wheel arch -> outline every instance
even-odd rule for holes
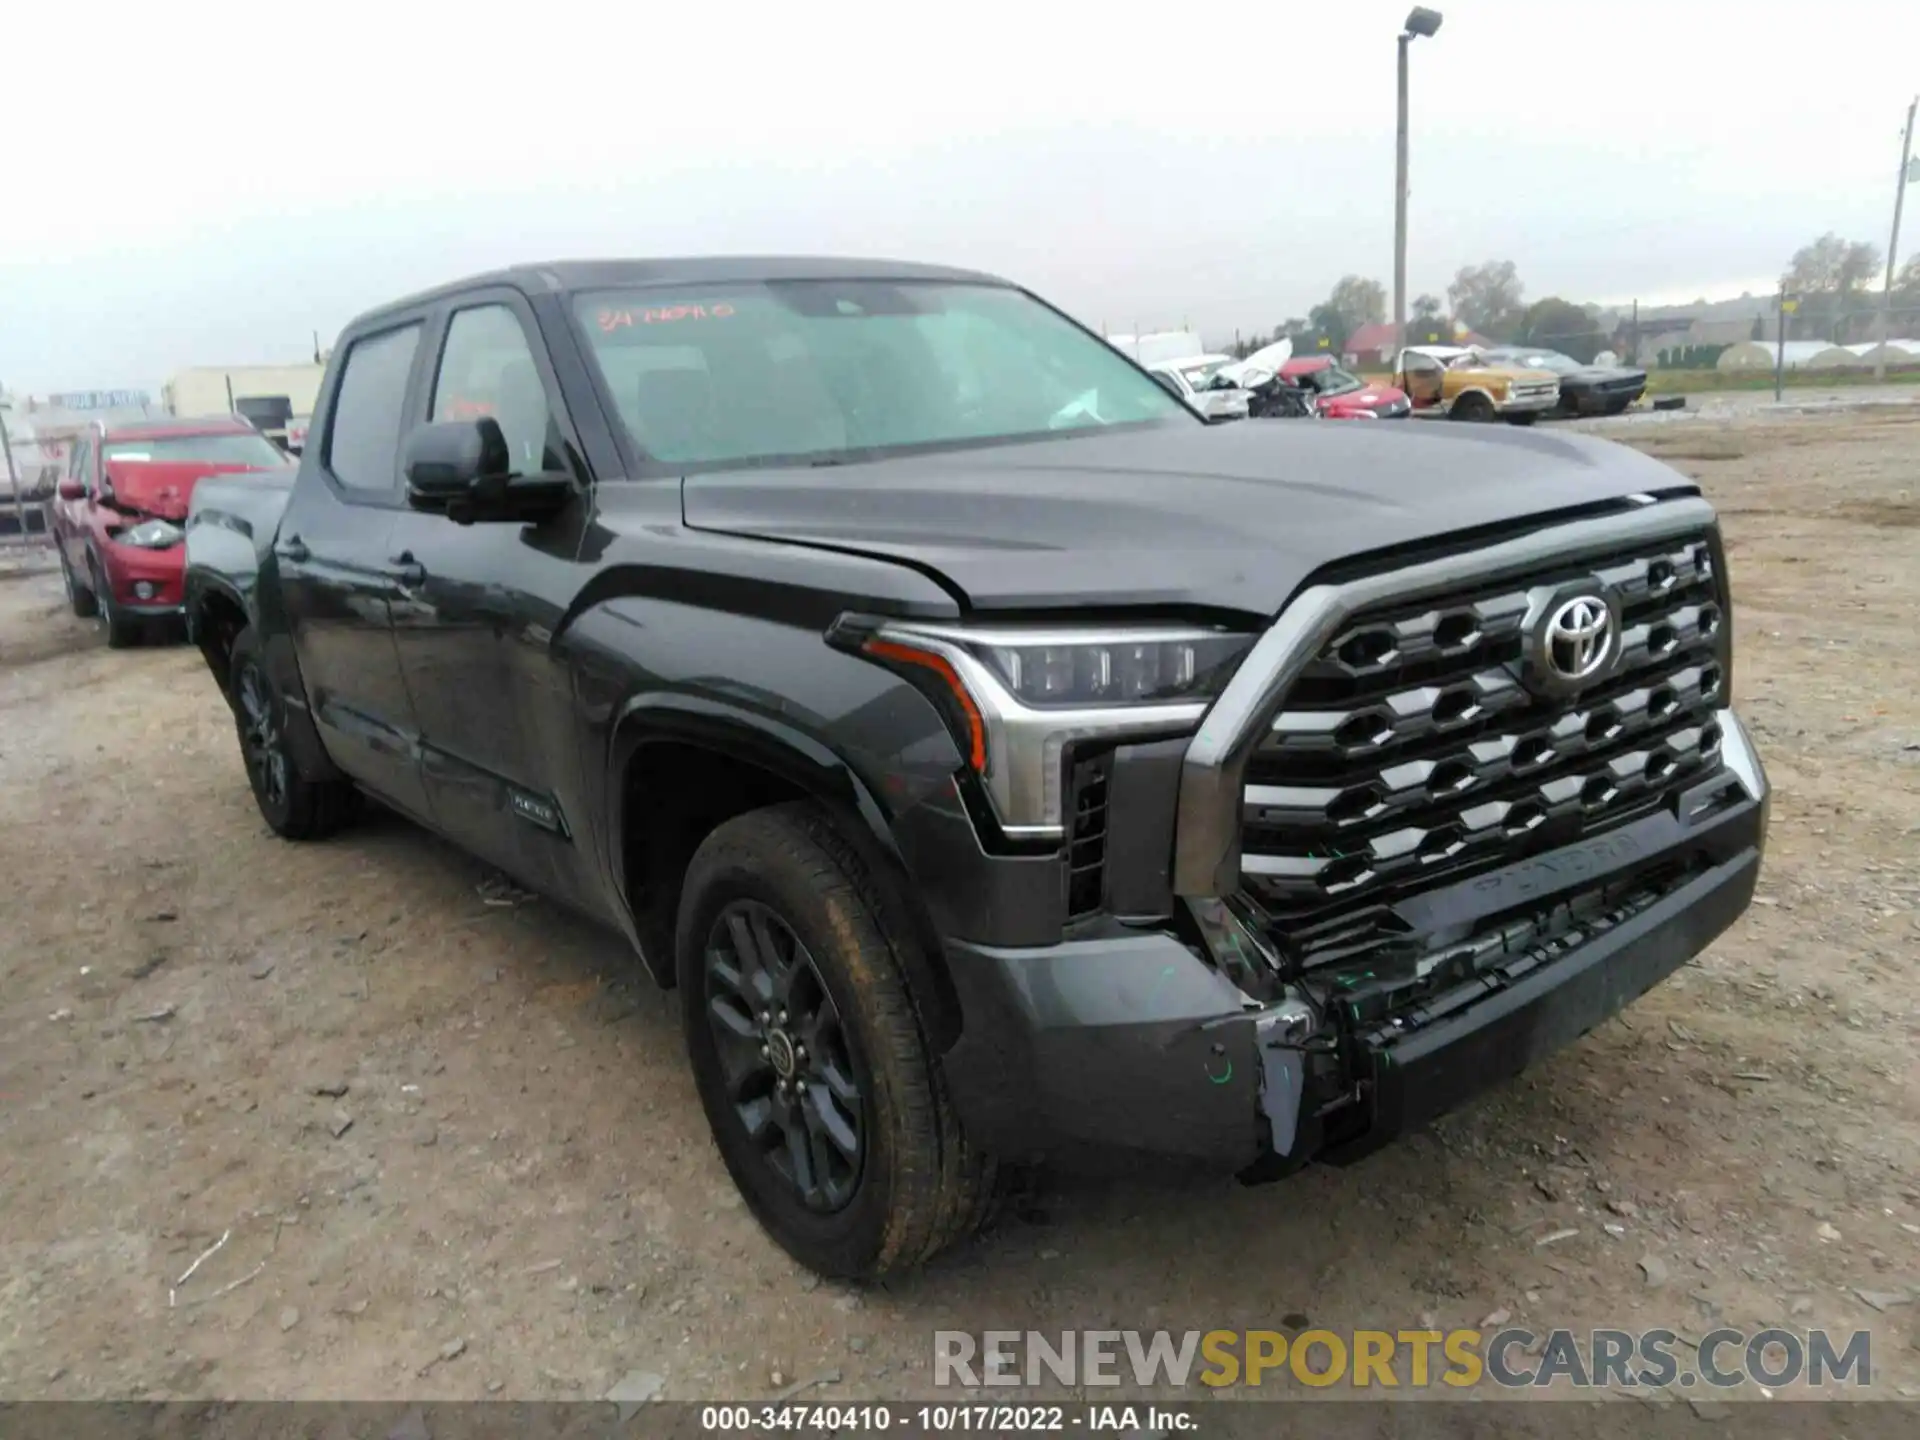
[[[687,863],[700,843],[719,823],[767,804],[810,799],[831,814],[876,881],[886,930],[911,941],[900,956],[926,1034],[937,1053],[959,1035],[959,1007],[935,928],[916,895],[886,811],[853,766],[828,743],[784,719],[708,697],[658,692],[634,698],[623,707],[612,730],[607,838],[611,875],[649,972],[665,988],[675,985],[674,922]]]
[[[189,635],[204,657],[223,697],[231,704],[231,663],[233,644],[243,630],[253,631],[263,670],[281,697],[285,711],[284,726],[296,766],[302,778],[316,782],[344,781],[349,778],[329,757],[313,717],[290,638],[273,632],[241,590],[216,576],[189,570],[185,600]],[[236,626],[219,638],[216,654],[208,654],[209,638],[205,627],[217,618]]]
[[[234,639],[253,622],[245,599],[237,589],[221,581],[200,576],[187,596],[186,619],[189,638],[200,651],[223,694],[229,690],[231,655]]]

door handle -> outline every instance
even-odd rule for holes
[[[416,560],[411,551],[404,550],[391,558],[392,569],[389,573],[404,587],[412,588],[421,585],[426,577],[425,567]]]
[[[311,556],[310,550],[297,534],[285,536],[275,547],[275,554],[281,558],[298,563],[306,562]]]

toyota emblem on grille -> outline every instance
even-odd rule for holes
[[[1615,648],[1615,622],[1610,604],[1600,595],[1582,594],[1561,601],[1547,616],[1541,657],[1561,685],[1580,685],[1599,676],[1611,663]]]

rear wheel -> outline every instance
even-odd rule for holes
[[[688,869],[678,914],[677,961],[684,1026],[696,1082],[724,1163],[759,1222],[796,1260],[825,1275],[867,1280],[912,1268],[982,1223],[993,1193],[994,1163],[971,1149],[946,1098],[942,1078],[921,1031],[900,956],[913,939],[888,926],[876,879],[824,809],[801,802],[751,812],[722,824],[701,844]]]
[[[95,593],[80,584],[74,574],[63,546],[59,553],[60,570],[66,598],[73,615],[83,618],[91,618],[97,614],[98,606]]]
[[[249,782],[262,817],[277,834],[292,840],[320,839],[337,831],[354,816],[358,807],[358,792],[346,781],[312,781],[301,776],[285,731],[285,704],[268,673],[253,629],[243,629],[233,643],[230,660],[230,698]]]
[[[1488,422],[1496,418],[1497,412],[1491,400],[1485,395],[1471,392],[1455,401],[1449,412],[1449,418],[1465,422]]]
[[[105,576],[97,560],[90,561],[90,574],[94,599],[97,603],[98,613],[106,627],[108,648],[120,649],[127,648],[137,643],[142,633],[142,624],[138,617],[125,615],[115,600]]]

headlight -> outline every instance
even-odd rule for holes
[[[119,543],[143,548],[164,549],[180,543],[184,535],[183,530],[172,522],[150,518],[112,536]]]
[[[1214,696],[1251,642],[1248,636],[1209,631],[1181,630],[1048,635],[1025,639],[1010,633],[992,637],[968,636],[956,640],[990,667],[1016,700],[1028,706],[1077,708],[1150,704]]]
[[[952,626],[843,616],[828,633],[829,643],[891,667],[927,693],[945,717],[969,769],[979,777],[1004,832],[1017,838],[1056,838],[1063,835],[1067,747],[1077,742],[1178,735],[1192,730],[1253,643],[1250,635],[1199,627],[1143,626],[1052,628]]]

